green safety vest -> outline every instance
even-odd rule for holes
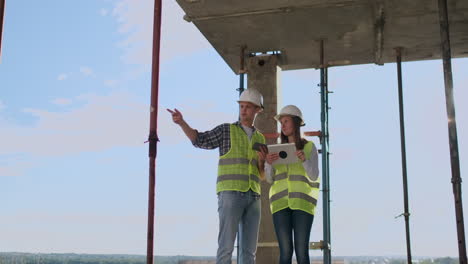
[[[313,215],[314,213],[318,198],[319,190],[319,178],[313,182],[307,175],[301,161],[295,163],[286,165],[284,164],[274,165],[275,173],[269,195],[270,201],[270,208],[272,214],[288,207],[294,210],[301,210]],[[309,160],[311,150],[313,146],[313,142],[307,142],[304,147],[305,158]]]
[[[239,125],[231,124],[230,127],[230,139],[231,145],[230,149],[227,153],[220,157],[218,165],[218,173],[216,191],[218,193],[222,191],[238,191],[245,192],[250,189],[260,195],[260,175],[257,164],[258,156],[255,150],[252,149],[253,144],[257,142],[265,144],[265,139],[263,135],[257,131],[254,132],[250,140],[246,133]]]

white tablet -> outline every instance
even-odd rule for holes
[[[295,153],[296,151],[296,147],[294,143],[285,143],[287,144],[282,144],[268,145],[268,152],[271,153],[278,153],[279,155],[279,159],[273,162],[273,165],[278,164],[289,164],[294,163],[299,161],[299,160]]]

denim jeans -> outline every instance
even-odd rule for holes
[[[314,216],[301,210],[291,210],[289,207],[273,214],[273,219],[276,235],[279,243],[280,255],[279,264],[292,264],[293,246],[293,236],[294,238],[294,247],[298,264],[310,264],[309,253],[309,241],[311,228]]]
[[[219,233],[218,236],[218,248],[216,260],[216,264],[231,264],[232,254],[237,231],[239,230],[239,255],[238,264],[254,264],[258,237],[261,209],[260,195],[250,190],[246,192],[232,191],[223,191],[218,194]]]

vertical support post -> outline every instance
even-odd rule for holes
[[[244,73],[240,73],[239,76],[239,88],[237,89],[239,92],[239,97],[243,93],[245,89],[244,88]],[[239,253],[240,247],[239,249],[240,243],[239,238],[240,238],[239,234],[239,230],[238,229],[237,236],[237,249],[236,253],[237,253],[236,263],[240,263],[239,260]],[[240,115],[239,117],[239,122],[240,120]]]
[[[149,182],[148,201],[147,246],[147,255],[146,264],[153,264],[154,256],[153,250],[154,246],[154,224],[155,192],[156,176],[155,172],[157,151],[157,143],[159,140],[157,134],[158,99],[159,85],[159,70],[160,48],[162,5],[161,0],[155,0],[154,7],[153,43],[152,58],[152,71],[151,94],[150,121],[150,128],[148,142],[149,140]]]
[[[279,79],[281,70],[278,66],[278,59],[277,55],[258,55],[260,56],[250,57],[246,60],[248,74],[247,83],[248,89],[253,88],[257,89],[263,96],[265,109],[257,115],[254,125],[260,132],[267,134],[277,133],[278,129],[278,124],[273,118],[278,112],[278,99],[280,92],[280,83]],[[279,255],[279,250],[273,224],[268,194],[270,186],[266,181],[261,181],[261,221],[260,225],[256,257],[256,263],[263,264],[278,263]],[[275,138],[266,138],[266,144],[274,144],[278,140]]]
[[[244,58],[245,52],[245,46],[241,46],[240,61],[239,80],[239,88],[236,90],[239,91],[239,97],[243,93],[245,89],[244,84],[244,75],[246,71],[245,70],[245,62],[244,64],[245,56]],[[239,247],[240,243],[239,238],[239,230],[237,233],[237,259],[236,257],[237,263],[239,263]],[[239,122],[240,120],[240,115],[239,117]]]
[[[461,177],[459,158],[457,132],[456,125],[455,110],[453,92],[453,84],[451,62],[451,53],[448,12],[447,7],[447,0],[438,0],[439,12],[440,27],[441,41],[441,50],[443,59],[443,63],[445,87],[446,106],[448,119],[448,128],[452,178],[451,179],[453,190],[455,206],[457,232],[459,255],[459,263],[463,264],[467,264],[467,259],[464,224],[462,200]]]
[[[242,46],[241,49],[240,55],[240,59],[239,82],[239,86],[238,90],[239,92],[239,96],[242,94],[245,89],[244,84],[245,72],[246,74],[245,65],[245,52],[246,46]]]
[[[3,27],[4,20],[5,8],[5,0],[0,0],[0,63],[1,61],[2,49],[2,45]]]
[[[244,85],[244,81],[245,77],[244,78],[244,73],[240,73],[239,76],[239,87],[238,92],[239,90],[239,97],[242,94],[245,89]]]
[[[321,110],[321,127],[322,135],[321,139],[322,169],[322,179],[323,185],[322,189],[323,211],[323,230],[324,248],[323,252],[324,258],[324,264],[331,264],[331,245],[330,218],[330,202],[329,179],[329,157],[328,146],[329,142],[328,121],[328,112],[329,108],[328,103],[328,70],[324,58],[324,41],[320,40],[320,76]]]
[[[399,107],[400,129],[401,147],[402,171],[403,180],[404,202],[404,212],[406,235],[407,257],[407,263],[411,264],[412,262],[410,236],[409,215],[410,217],[409,208],[408,196],[407,173],[406,150],[405,130],[404,119],[403,92],[402,80],[401,59],[401,54],[402,48],[396,48],[397,62],[398,88]]]

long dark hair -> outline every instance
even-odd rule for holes
[[[292,120],[294,125],[294,133],[296,149],[298,150],[302,150],[307,142],[308,141],[302,138],[301,137],[301,133],[300,129],[302,120],[298,117],[296,116],[292,116]],[[294,142],[289,142],[288,138],[281,130],[281,143],[292,143]]]

